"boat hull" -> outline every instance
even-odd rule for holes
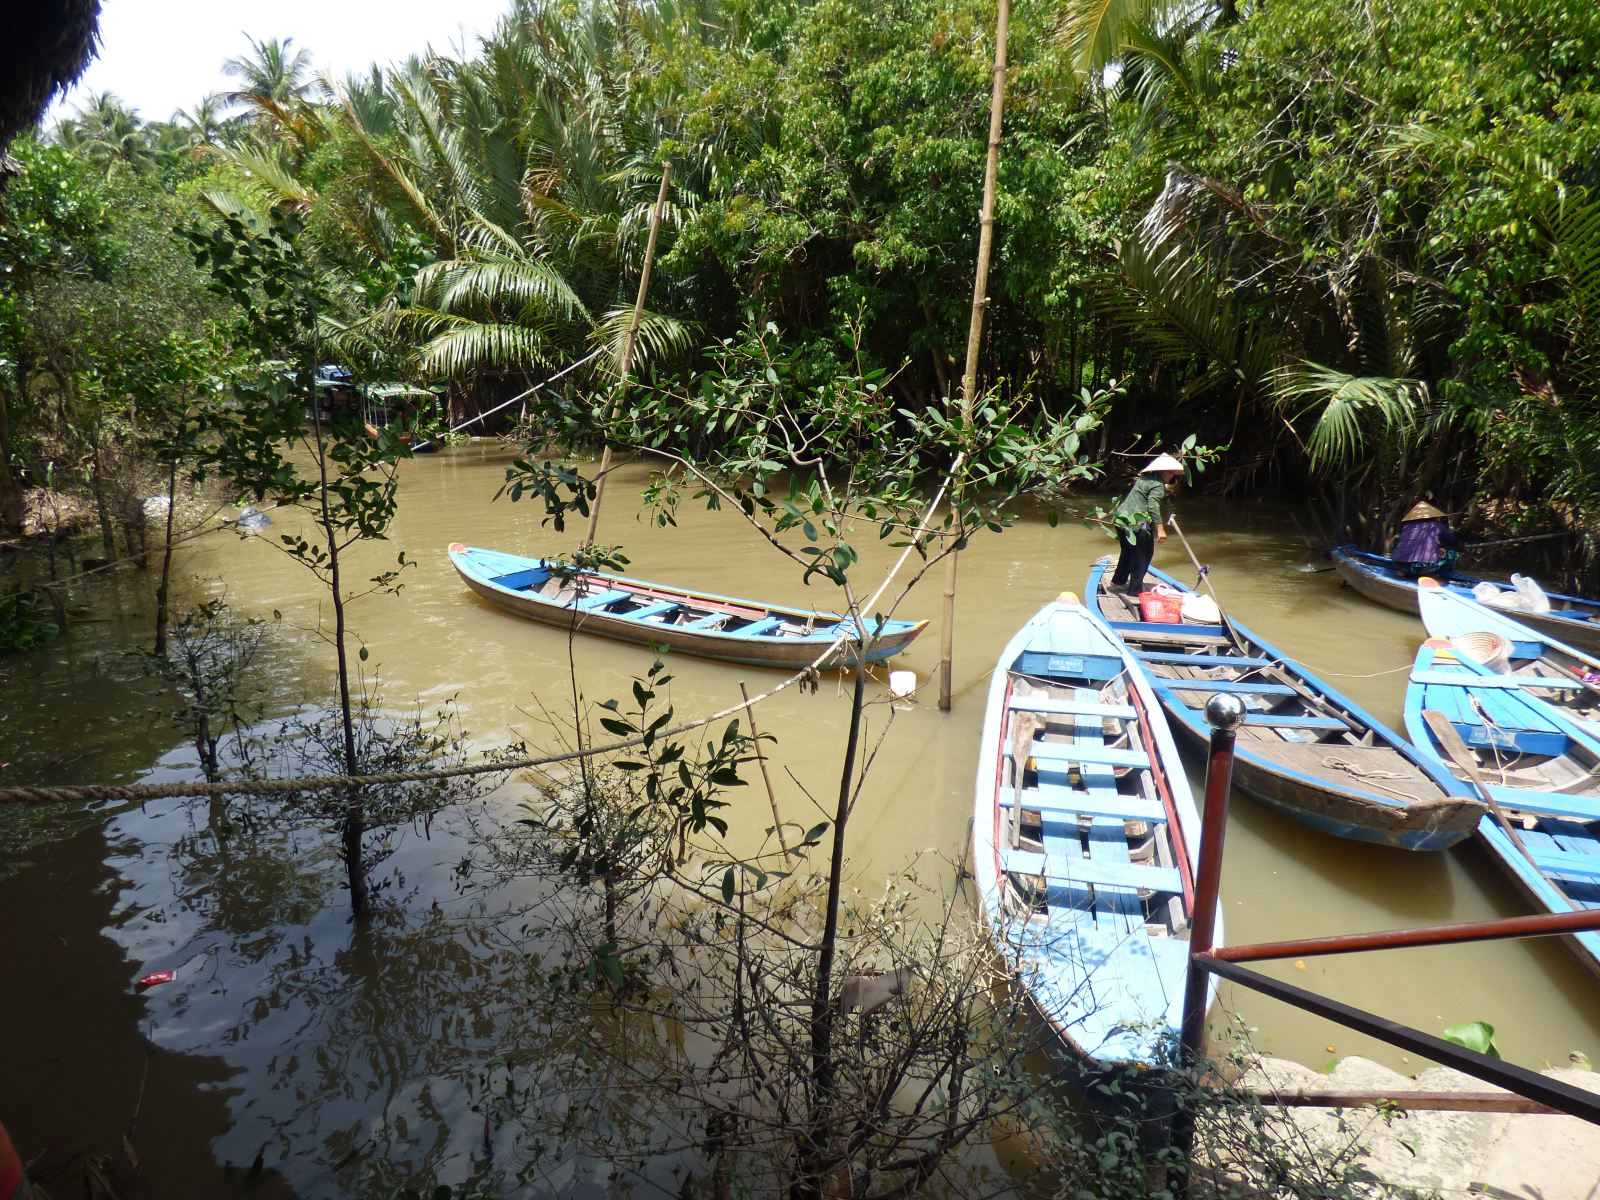
[[[1192,859],[1198,852],[1200,824],[1185,772],[1160,708],[1125,647],[1083,606],[1065,597],[1038,612],[1009,643],[991,680],[976,777],[972,846],[973,877],[984,921],[1033,1010],[1054,1033],[1072,1079],[1087,1089],[1109,1075],[1160,1067],[1163,1039],[1178,1028],[1187,980],[1187,932],[1193,904]]]
[[[1508,814],[1527,853],[1523,853],[1494,815],[1484,817],[1478,829],[1482,842],[1522,891],[1539,907],[1555,914],[1600,909],[1600,839],[1595,822],[1600,819],[1600,744],[1583,724],[1569,720],[1563,712],[1518,687],[1503,687],[1507,680],[1435,638],[1420,648],[1406,692],[1404,721],[1419,751],[1451,770],[1450,758],[1423,713],[1431,711],[1443,714],[1467,746],[1496,745],[1491,758],[1509,769],[1489,772],[1484,786]],[[1568,943],[1590,969],[1600,974],[1600,930],[1570,935]],[[1544,774],[1547,780],[1534,787],[1530,774]],[[1532,772],[1521,763],[1536,763]]]
[[[1255,799],[1313,829],[1352,840],[1415,851],[1442,850],[1473,836],[1485,808],[1445,771],[1422,760],[1405,740],[1236,621],[1222,626],[1191,626],[1197,630],[1232,630],[1247,656],[1225,636],[1196,633],[1195,638],[1210,638],[1216,669],[1228,669],[1231,662],[1263,664],[1239,671],[1246,689],[1269,689],[1258,694],[1298,707],[1307,715],[1276,719],[1269,713],[1247,714],[1247,722],[1261,722],[1270,731],[1259,739],[1242,732],[1235,744],[1234,779],[1238,786]],[[1185,640],[1184,625],[1164,626],[1111,619],[1110,625],[1126,639],[1174,727],[1191,747],[1203,751],[1210,739],[1200,695],[1228,690],[1228,679],[1184,677],[1174,665],[1159,673],[1143,655],[1139,639],[1168,639],[1174,647],[1195,644]],[[1105,617],[1102,603],[1112,600],[1101,588],[1111,563],[1104,558],[1091,570],[1087,590],[1092,606]],[[1306,739],[1333,731],[1343,742],[1279,741],[1272,726],[1304,730]],[[1176,579],[1152,568],[1151,576],[1185,592]]]
[[[549,574],[550,568],[541,560],[456,545],[449,551],[452,563],[467,586],[484,600],[506,612],[556,628],[600,636],[627,643],[743,665],[800,670],[816,662],[834,636],[817,631],[794,637],[760,637],[691,629],[684,626],[645,621],[581,607],[582,597],[564,603],[497,581],[520,571]],[[809,624],[822,631],[845,620],[837,615],[763,605],[593,571],[584,575],[585,588],[591,597],[604,589],[627,593],[618,600],[643,599],[662,605],[676,600],[683,608],[709,612],[723,611],[742,619],[778,616],[790,623]],[[924,628],[927,622],[888,621],[864,657],[871,663],[883,662],[904,649]],[[845,642],[819,664],[824,669],[853,665],[859,655],[853,643]]]
[[[1391,577],[1384,566],[1389,560],[1345,547],[1338,547],[1330,553],[1335,566],[1344,581],[1355,591],[1367,598],[1401,612],[1420,616],[1418,584],[1412,580]],[[1547,614],[1507,610],[1507,616],[1549,637],[1591,653],[1600,652],[1600,603],[1582,598],[1550,595],[1553,611]],[[1454,594],[1471,597],[1471,589],[1480,579],[1454,574],[1443,584]]]

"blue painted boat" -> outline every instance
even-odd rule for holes
[[[1187,779],[1165,720],[1134,659],[1101,621],[1068,594],[1035,614],[1008,643],[991,678],[978,764],[973,825],[974,878],[987,926],[1034,1006],[1059,1036],[1074,1063],[1087,1071],[1157,1064],[1166,1035],[1181,1024],[1193,895],[1191,850],[1198,854],[1199,821]]]
[[[1467,776],[1422,717],[1427,710],[1442,712],[1459,735],[1493,798],[1508,812],[1533,860],[1522,854],[1492,815],[1483,818],[1478,831],[1490,850],[1538,905],[1554,913],[1600,909],[1600,740],[1515,682],[1458,652],[1444,639],[1431,639],[1419,649],[1406,693],[1404,722],[1419,750],[1442,767]],[[1573,935],[1588,965],[1600,971],[1600,932]]]
[[[1600,735],[1600,659],[1520,623],[1508,613],[1481,604],[1426,577],[1419,581],[1418,601],[1423,621],[1430,636],[1450,641],[1456,652],[1486,663],[1502,677],[1516,681],[1533,696],[1557,708],[1591,735]]]
[[[1364,596],[1393,609],[1414,614],[1419,613],[1418,584],[1414,578],[1408,578],[1394,560],[1346,545],[1330,550],[1330,555],[1343,580]],[[1593,652],[1600,652],[1600,601],[1555,593],[1546,593],[1552,609],[1547,613],[1517,612],[1517,620],[1562,642]],[[1473,588],[1484,579],[1452,572],[1439,582],[1453,593],[1471,598]]]
[[[1111,559],[1103,558],[1091,569],[1086,592],[1090,605],[1133,652],[1179,735],[1202,749],[1210,738],[1202,707],[1209,696],[1223,690],[1239,696],[1248,711],[1236,741],[1235,778],[1240,787],[1268,805],[1313,828],[1347,838],[1414,850],[1440,850],[1471,836],[1485,810],[1467,787],[1435,762],[1421,756],[1402,737],[1238,622],[1169,624],[1144,621],[1135,598],[1107,588]],[[1191,591],[1168,574],[1152,567],[1150,575],[1183,593]]]
[[[699,593],[597,571],[572,574],[571,569],[544,560],[453,543],[448,550],[452,564],[472,591],[503,610],[557,627],[728,662],[796,670],[812,664],[842,634],[849,636],[821,665],[827,668],[853,664],[865,639],[867,661],[880,662],[901,651],[926,625],[925,621],[866,619],[864,632],[848,617]]]

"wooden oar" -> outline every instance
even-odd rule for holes
[[[1221,625],[1235,649],[1243,653],[1248,653],[1248,646],[1234,629],[1218,596],[1210,580],[1208,568],[1201,565],[1186,537],[1178,524],[1176,516],[1168,516],[1168,523],[1182,544],[1197,572],[1197,584],[1203,584],[1217,606]]]
[[[1447,716],[1438,710],[1424,709],[1421,716],[1447,756],[1467,774],[1468,779],[1499,824],[1517,849],[1540,876],[1545,878],[1567,904],[1577,907],[1561,886],[1540,867],[1502,807],[1494,798],[1480,772],[1471,752]]]

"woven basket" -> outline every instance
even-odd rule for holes
[[[1509,658],[1513,643],[1501,634],[1488,631],[1475,631],[1449,639],[1453,647],[1497,673],[1505,673],[1509,668]]]

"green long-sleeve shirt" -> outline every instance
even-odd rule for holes
[[[1152,473],[1141,475],[1115,513],[1118,524],[1126,528],[1133,528],[1146,523],[1154,525],[1160,523],[1167,492],[1166,486],[1160,475]]]

